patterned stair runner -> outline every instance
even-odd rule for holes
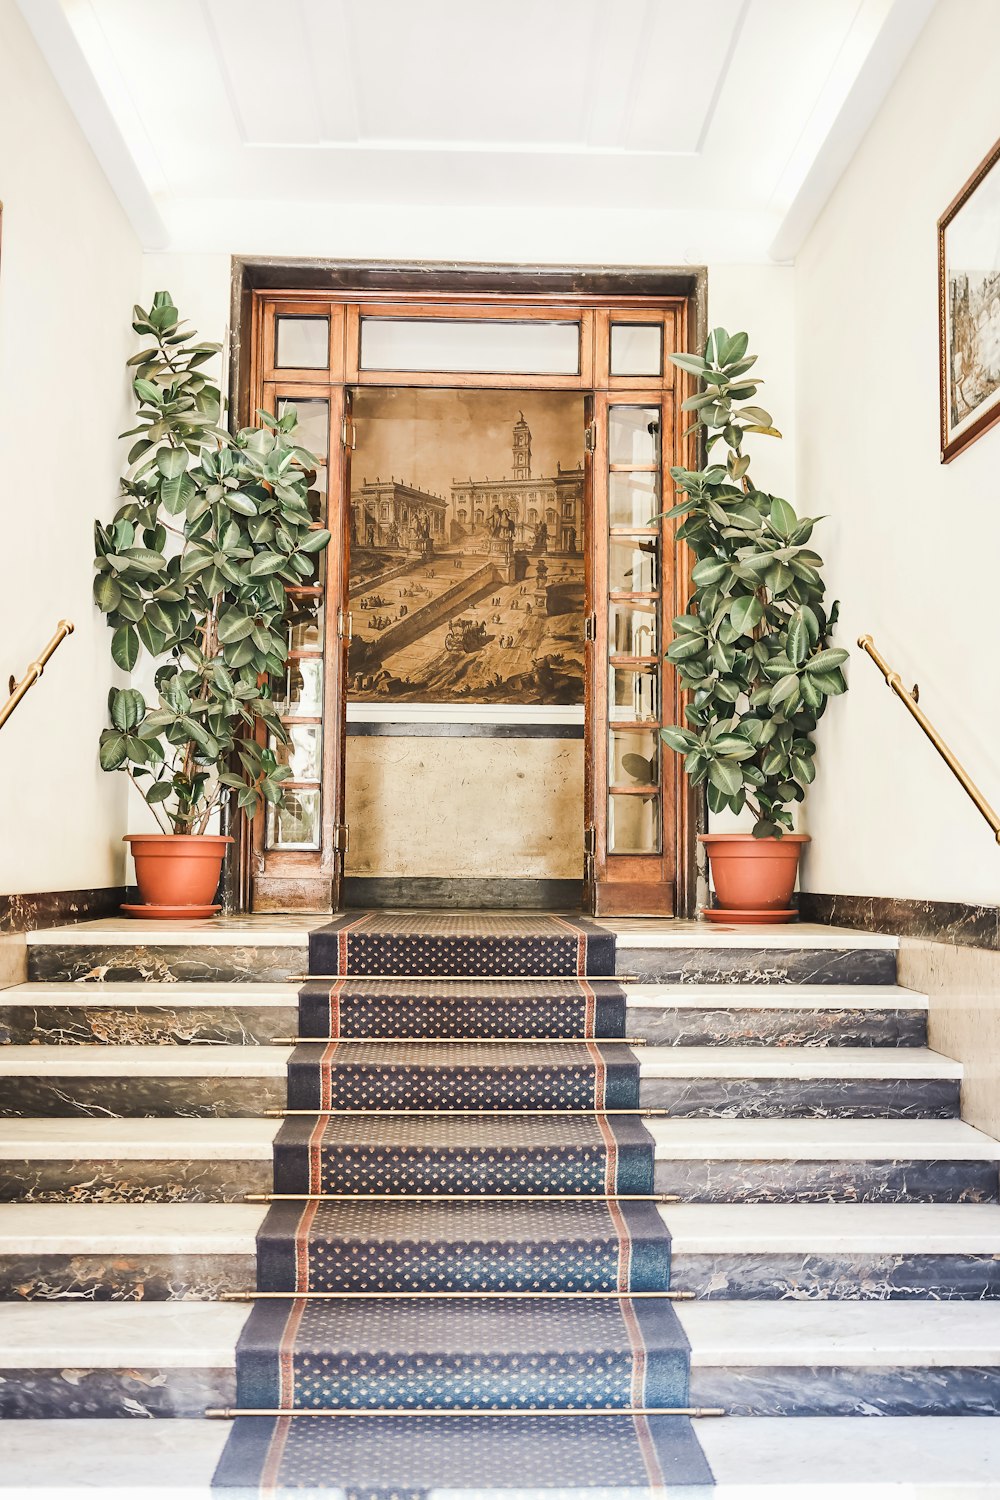
[[[237,1417],[215,1476],[216,1489],[270,1495],[336,1491],[348,1500],[425,1497],[431,1490],[560,1490],[646,1496],[672,1486],[712,1482],[688,1418],[621,1411],[688,1405],[689,1347],[670,1301],[631,1295],[669,1287],[670,1245],[653,1193],[653,1143],[638,1114],[639,1061],[624,1041],[625,994],[614,982],[614,936],[593,924],[557,916],[347,915],[310,936],[310,978],[300,997],[300,1041],[289,1060],[288,1118],[275,1141],[275,1192],[328,1196],[273,1204],[258,1237],[258,1290],[290,1295],[256,1302],[237,1349],[237,1407],[270,1413]]]

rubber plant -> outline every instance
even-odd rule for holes
[[[821,556],[809,545],[818,517],[800,517],[788,501],[756,487],[744,445],[748,435],[781,437],[768,411],[750,402],[762,380],[751,372],[757,357],[748,353],[749,335],[717,328],[708,336],[703,355],[677,354],[672,362],[698,379],[698,391],[682,404],[695,418],[688,431],[704,434],[705,468],[670,470],[679,499],[665,514],[680,519],[676,534],[694,553],[693,592],[686,612],[673,620],[673,638],[666,653],[688,695],[684,724],[662,728],[662,739],[683,756],[691,783],[706,786],[710,811],[752,812],[754,839],[779,839],[794,827],[792,809],[815,777],[814,732],[829,700],[847,690],[842,668],[849,652],[829,644],[839,604],[826,605]],[[710,456],[720,442],[727,451],[724,462]]]
[[[218,387],[205,368],[221,349],[186,328],[168,292],[157,292],[150,309],[134,308],[132,327],[147,343],[131,360],[138,423],[122,436],[134,438],[121,484],[122,501],[109,526],[97,522],[95,599],[112,629],[111,656],[129,674],[139,668],[153,689],[112,688],[109,697],[110,726],[100,735],[100,765],[107,771],[123,771],[136,784],[164,833],[200,836],[230,790],[250,817],[265,803],[280,804],[289,770],[274,748],[287,742],[273,692],[286,667],[286,587],[311,582],[330,533],[313,525],[307,499],[308,476],[319,460],[290,440],[298,419],[292,406],[279,416],[258,412],[262,425],[231,433],[222,425],[223,403]]]

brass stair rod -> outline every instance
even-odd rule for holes
[[[24,676],[19,682],[11,675],[8,688],[10,696],[0,712],[0,728],[7,721],[28,691],[41,676],[47,663],[63,640],[75,630],[73,623],[65,619],[60,621],[54,634],[37,658],[29,664]]]
[[[286,982],[335,981],[376,981],[392,983],[442,983],[496,983],[541,984],[550,983],[563,984],[576,982],[589,984],[596,983],[620,984],[639,981],[639,976],[632,974],[596,975],[500,975],[487,979],[480,976],[423,974],[414,975],[350,973],[318,974],[293,974],[286,976]]]
[[[238,1303],[273,1300],[300,1301],[425,1301],[444,1300],[467,1301],[523,1300],[577,1301],[590,1299],[623,1301],[644,1300],[696,1300],[694,1291],[669,1290],[592,1290],[572,1291],[542,1290],[455,1290],[440,1290],[284,1291],[248,1291],[242,1292],[222,1291],[219,1301]]]
[[[904,687],[898,672],[893,671],[876,647],[870,635],[862,635],[856,644],[873,660],[890,688],[911,714],[990,826],[998,843],[1000,843],[1000,817],[973,781],[961,763],[919,706],[915,694]]]
[[[679,1195],[665,1194],[563,1194],[531,1193],[515,1194],[495,1193],[461,1194],[453,1195],[425,1193],[250,1193],[242,1195],[245,1203],[302,1202],[347,1202],[351,1203],[420,1202],[442,1204],[475,1203],[540,1203],[647,1202],[676,1203],[682,1201]]]
[[[324,1109],[269,1109],[263,1112],[265,1118],[330,1118],[339,1119],[380,1117],[409,1118],[425,1117],[442,1118],[478,1118],[501,1119],[524,1116],[550,1118],[585,1116],[589,1118],[609,1116],[666,1117],[671,1112],[665,1108],[646,1107],[606,1109],[596,1106],[585,1108],[409,1108],[401,1107]]]
[[[321,1418],[350,1417],[543,1417],[547,1416],[578,1417],[653,1416],[724,1417],[726,1413],[724,1408],[631,1406],[625,1407],[572,1407],[539,1406],[535,1407],[457,1407],[293,1408],[208,1408],[204,1414],[207,1419],[233,1420],[238,1417]]]
[[[352,1036],[343,1034],[336,1036],[303,1036],[270,1039],[270,1045],[281,1046],[340,1043],[347,1045],[410,1045],[418,1047],[426,1045],[453,1045],[472,1046],[505,1045],[514,1047],[547,1045],[582,1046],[589,1043],[638,1047],[647,1045],[646,1038],[628,1037],[582,1037],[578,1038],[544,1037],[513,1038],[501,1037],[408,1037]]]

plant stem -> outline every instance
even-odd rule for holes
[[[149,804],[144,794],[141,786],[130,769],[126,766],[126,772],[130,780],[142,797],[147,806],[152,813],[158,825],[164,833],[168,835],[171,833],[171,829],[163,824],[154,804]]]

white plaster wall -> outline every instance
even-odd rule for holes
[[[939,463],[935,222],[999,134],[1000,9],[995,0],[952,0],[938,6],[797,260],[795,276],[799,499],[807,512],[831,516],[817,534],[832,589],[844,601],[839,644],[850,646],[867,631],[908,684],[919,680],[922,704],[987,793],[1000,803],[1000,774],[996,604],[1000,529],[1000,427],[987,434],[946,467]],[[803,885],[815,891],[995,903],[1000,891],[1000,854],[986,825],[866,657],[854,649],[848,696],[832,704],[819,729],[819,775],[806,806],[813,841],[804,860]]]
[[[0,576],[0,674],[21,676],[65,615],[77,626],[0,735],[0,891],[8,893],[99,887],[121,882],[126,782],[100,771],[96,751],[112,675],[109,631],[92,602],[93,517],[106,517],[115,509],[119,469],[118,433],[130,423],[125,360],[130,352],[129,312],[139,290],[141,255],[137,240],[12,1],[0,0],[0,195],[4,204],[0,294],[0,490],[4,497]]]

